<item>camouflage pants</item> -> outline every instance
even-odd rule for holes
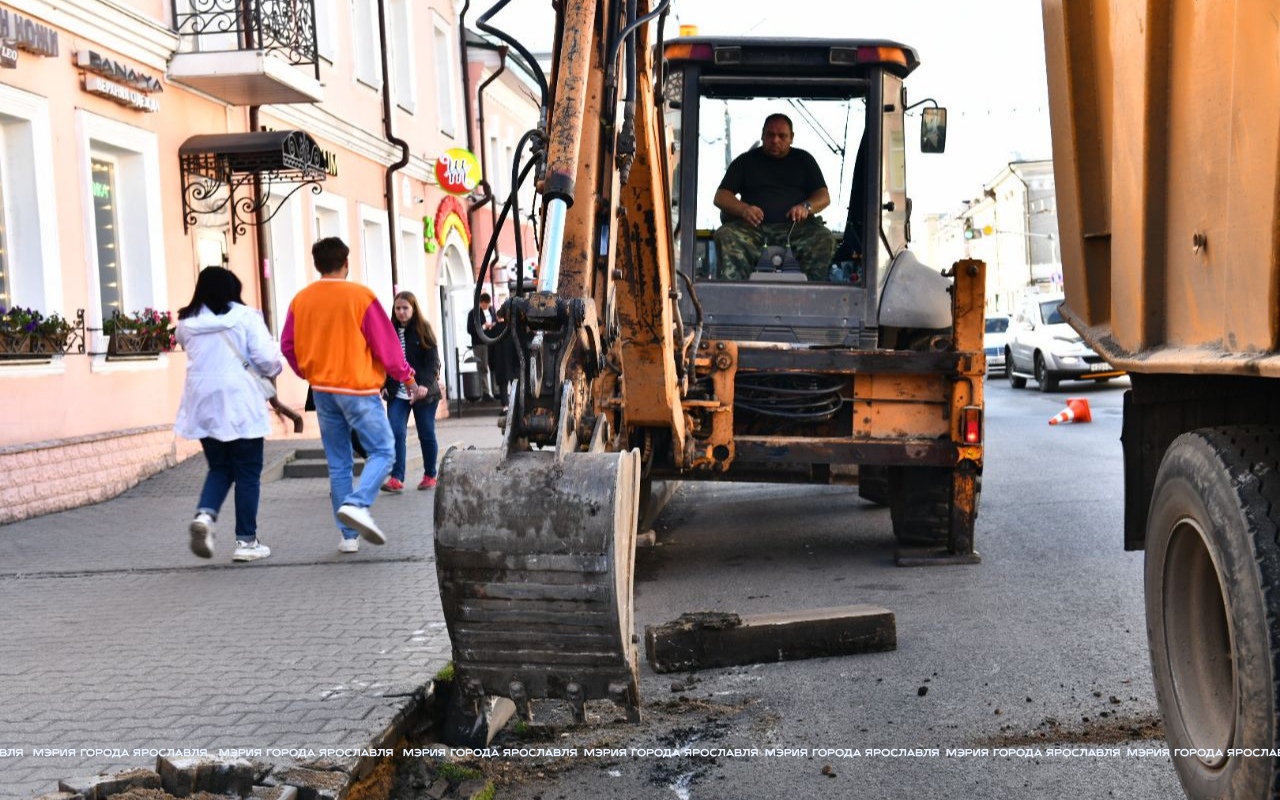
[[[795,224],[793,230],[791,222],[766,223],[757,228],[738,220],[724,224],[714,232],[714,237],[717,248],[718,276],[724,280],[744,280],[750,277],[765,248],[772,245],[786,247],[788,242],[806,276],[813,281],[827,281],[832,258],[836,245],[835,238],[820,217],[813,217]]]

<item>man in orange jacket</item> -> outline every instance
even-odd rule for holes
[[[406,384],[413,403],[426,397],[429,389],[417,385],[389,317],[370,288],[347,281],[349,247],[336,236],[318,240],[312,247],[312,258],[321,278],[298,293],[290,306],[281,338],[281,351],[294,371],[311,384],[330,478],[331,501],[342,537],[338,550],[343,553],[357,553],[361,535],[372,544],[383,545],[387,540],[369,512],[394,462],[394,440],[379,394],[388,375]],[[358,486],[353,487],[353,458],[350,438],[353,430],[368,454]]]

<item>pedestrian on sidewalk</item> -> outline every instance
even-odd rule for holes
[[[175,424],[175,434],[200,441],[209,468],[190,527],[190,548],[195,555],[208,559],[213,555],[215,524],[222,505],[234,483],[235,531],[237,544],[232,559],[241,563],[269,557],[271,550],[257,539],[257,520],[264,455],[264,438],[272,431],[264,396],[248,370],[272,379],[282,371],[280,353],[259,312],[244,305],[241,298],[242,284],[233,272],[218,266],[200,271],[190,304],[179,310],[176,339],[188,356],[184,388]]]
[[[407,462],[407,423],[411,410],[414,418],[423,460],[424,475],[416,487],[420,490],[432,489],[436,484],[436,466],[438,446],[435,430],[435,419],[441,395],[439,387],[440,361],[436,337],[429,323],[423,316],[413,293],[404,290],[395,296],[393,306],[393,322],[406,360],[427,391],[425,399],[413,403],[406,385],[389,376],[382,392],[387,401],[387,416],[394,436],[395,458],[390,477],[382,484],[382,490],[391,493],[403,493]]]
[[[467,331],[471,338],[472,352],[476,362],[476,370],[481,389],[482,396],[478,400],[491,403],[494,399],[491,383],[489,360],[489,347],[481,335],[492,337],[490,330],[497,323],[491,307],[492,301],[489,293],[485,292],[479,296],[478,307],[472,309],[467,318]]]
[[[499,391],[498,399],[502,406],[500,415],[506,415],[508,408],[511,382],[518,380],[519,366],[515,329],[511,327],[510,318],[511,304],[509,300],[497,311],[497,323],[491,330],[491,335],[500,340],[490,348],[490,356],[491,366]]]
[[[388,375],[404,383],[413,403],[427,397],[427,387],[418,385],[399,345],[398,337],[384,308],[369,288],[346,280],[349,273],[349,247],[337,236],[318,240],[312,247],[313,262],[321,278],[301,290],[291,303],[281,337],[281,350],[294,372],[311,384],[330,480],[331,501],[341,536],[339,552],[357,553],[361,536],[374,545],[385,544],[386,538],[369,511],[394,463],[394,439],[379,396]],[[351,435],[354,430],[368,454],[358,485],[354,485]]]

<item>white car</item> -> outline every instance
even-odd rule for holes
[[[1004,371],[1006,363],[1006,349],[1011,318],[1007,315],[1001,314],[986,315],[985,322],[984,343],[987,371],[992,372],[997,370]]]
[[[1034,378],[1043,392],[1055,391],[1062,380],[1083,380],[1106,381],[1124,374],[1114,368],[1086,344],[1081,337],[1061,316],[1059,308],[1065,298],[1061,295],[1037,294],[1024,298],[1013,320],[1006,349],[1006,374],[1013,388],[1023,388],[1028,378]]]

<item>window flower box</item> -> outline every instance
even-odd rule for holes
[[[107,358],[153,358],[174,348],[175,344],[171,313],[148,308],[125,316],[117,312],[103,322],[103,331],[108,337]]]
[[[37,310],[14,307],[8,309],[0,308],[0,361],[49,362],[54,356],[66,353],[79,327],[55,312],[47,316]]]

